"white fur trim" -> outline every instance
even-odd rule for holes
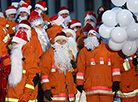
[[[73,24],[69,27],[72,28],[76,26],[81,26],[81,23],[77,23]]]
[[[14,36],[12,40],[12,42],[16,42],[24,45],[25,44],[28,42],[20,38]]]
[[[90,32],[91,33],[94,35],[96,35],[97,38],[100,39],[100,35],[94,30],[90,30],[88,33],[88,36]]]
[[[21,6],[23,5],[21,4],[28,4],[22,0],[19,2],[20,7]]]
[[[23,27],[24,27],[30,30],[32,28],[26,24],[21,24],[23,23],[19,24],[18,28]]]
[[[11,14],[16,14],[16,9],[10,9],[6,10],[6,15]]]
[[[76,39],[76,35],[75,31],[71,29],[66,28],[62,30],[63,32],[67,33],[68,32],[72,34],[74,38],[75,39]]]
[[[47,7],[44,8],[44,7],[39,4],[37,4],[36,3],[35,8],[38,7],[42,9],[44,11],[48,10],[47,9]]]
[[[95,17],[91,15],[87,15],[85,18],[85,23],[87,19],[91,19],[96,23],[97,22]]]
[[[58,12],[59,15],[64,13],[68,13],[69,15],[69,10],[62,10]]]
[[[24,11],[28,13],[30,16],[30,9],[24,7],[20,7],[19,9],[19,13],[22,11]]]
[[[11,6],[13,6],[17,8],[19,4],[18,2],[13,2],[12,1]]]
[[[67,38],[66,37],[61,35],[62,36],[58,35],[60,36],[55,37],[55,42],[60,39],[63,39],[67,41]]]
[[[51,22],[52,25],[55,25],[53,24],[58,25],[62,25],[65,20],[62,16],[59,16],[56,20],[52,21]]]

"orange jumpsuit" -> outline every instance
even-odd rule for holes
[[[113,98],[112,85],[114,81],[120,81],[120,71],[118,59],[117,53],[109,51],[104,43],[101,43],[97,48],[92,51],[88,51],[85,46],[81,51],[80,51],[77,62],[77,66],[79,70],[79,71],[76,75],[76,81],[77,85],[83,85],[83,87],[86,93],[87,102],[92,102],[93,99],[93,102],[112,102],[113,100]]]
[[[54,43],[54,39],[57,33],[62,31],[63,28],[61,26],[57,25],[52,25],[52,27],[48,29],[47,30],[48,38],[50,39],[50,43],[53,44]]]
[[[122,102],[137,102],[138,100],[138,72],[137,67],[132,64],[132,61],[135,56],[136,58],[136,55],[132,55],[134,56],[130,56],[125,58],[120,57],[121,73],[121,80],[120,87],[120,91],[118,91],[117,96],[120,97],[121,101]]]
[[[39,75],[40,71],[38,67],[38,58],[34,53],[29,42],[28,43],[24,45],[22,49],[23,55],[23,76],[21,82],[16,86],[13,88],[14,87],[9,87],[9,84],[7,87],[7,94],[5,100],[5,102],[19,102],[19,100],[23,95],[25,99],[29,99],[29,101],[37,102],[38,86],[37,84],[34,88],[34,84],[33,80],[36,75],[37,72]]]
[[[73,76],[71,72],[69,71],[66,72],[66,76],[64,73],[59,73],[58,69],[55,67],[54,62],[54,50],[51,46],[51,48],[47,50],[44,54],[41,59],[42,64],[41,69],[42,67],[42,71],[41,82],[43,91],[47,90],[51,90],[51,91],[53,95],[52,101],[49,102],[74,102],[74,97],[76,93],[76,88],[74,82]]]

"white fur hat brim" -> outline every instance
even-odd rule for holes
[[[72,28],[76,26],[81,26],[81,23],[77,23],[73,24],[69,27]]]
[[[57,40],[62,39],[66,40],[67,42],[67,38],[66,37],[61,35],[62,36],[59,36],[55,37],[54,41],[56,42]]]
[[[85,22],[87,19],[91,19],[96,23],[97,22],[95,17],[91,15],[87,15],[85,18]]]
[[[75,31],[71,29],[66,28],[62,30],[65,34],[66,33],[68,32],[72,34],[74,39],[76,39],[76,35]]]
[[[5,11],[6,15],[12,14],[16,14],[16,9],[9,9]]]
[[[65,13],[69,14],[69,11],[67,10],[62,10],[58,12],[59,15]]]
[[[23,11],[27,12],[30,16],[30,9],[24,7],[20,7],[19,9],[19,13]]]
[[[65,20],[62,16],[60,16],[55,20],[50,22],[53,26],[54,24],[57,25],[62,25]]]
[[[22,23],[18,25],[18,28],[23,27],[27,28],[27,29],[31,30],[31,27],[26,24],[22,24]]]
[[[39,4],[37,4],[36,3],[35,8],[38,7],[44,11],[47,11],[47,7],[44,8],[44,7]]]

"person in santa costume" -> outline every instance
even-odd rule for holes
[[[79,21],[76,19],[72,19],[71,21],[70,28],[76,32],[77,30],[81,28],[81,24],[80,21]]]
[[[59,10],[58,15],[62,16],[65,20],[64,22],[65,28],[68,28],[70,24],[71,20],[71,17],[70,17],[68,8],[64,6],[62,6]]]
[[[50,48],[51,46],[50,42],[44,27],[43,24],[44,26],[44,22],[42,18],[42,17],[39,16],[38,12],[34,11],[32,11],[30,17],[31,28],[32,27],[35,29],[32,29],[32,34],[35,34],[38,38],[39,42],[41,46],[42,52],[44,52]]]
[[[7,20],[14,21],[15,19],[16,12],[16,8],[14,6],[10,6],[5,10],[6,18]]]
[[[31,4],[30,0],[20,0],[19,5],[20,6],[22,6],[24,4],[29,4],[30,5]]]
[[[11,61],[11,71],[9,75],[8,80],[7,93],[5,98],[5,102],[28,102],[30,101],[37,102],[37,96],[38,92],[37,88],[38,88],[39,75],[40,71],[38,65],[38,57],[34,54],[33,49],[32,49],[29,41],[28,41],[26,32],[22,30],[18,30],[12,40],[12,48],[10,57]]]
[[[105,44],[100,41],[100,36],[97,32],[95,28],[94,28],[89,31],[89,32],[86,39],[85,38],[84,43],[85,47],[80,51],[77,62],[77,66],[79,70],[76,76],[77,89],[81,92],[84,90],[86,94],[86,98],[87,102],[113,102],[113,96],[115,91],[119,90],[119,83],[121,80],[120,66],[120,62],[118,61],[119,57],[117,53],[118,52],[112,52],[112,51],[108,49],[108,45]]]
[[[57,15],[54,16],[50,18],[50,22],[52,26],[51,28],[47,29],[47,33],[50,40],[50,43],[53,44],[54,43],[54,39],[57,33],[62,31],[64,24],[65,19],[61,16]]]
[[[39,3],[38,1],[36,5],[35,3],[35,11],[38,12],[41,17],[42,17],[43,21],[45,21],[46,25],[48,25],[50,17],[47,15],[46,14],[47,9],[46,4],[47,3],[43,1],[39,1]]]
[[[74,102],[75,99],[74,99],[76,92],[76,88],[74,82],[74,81],[71,70],[72,65],[71,62],[71,55],[69,52],[69,48],[68,46],[66,34],[63,32],[58,32],[54,40],[54,42],[55,42],[51,48],[47,50],[41,58],[41,67],[43,71],[42,70],[41,82],[43,90],[45,94],[44,95],[44,100],[48,102],[61,102],[65,101]]]

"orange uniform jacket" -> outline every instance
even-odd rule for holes
[[[77,85],[83,85],[84,90],[85,88],[86,95],[95,94],[101,94],[112,95],[112,85],[113,81],[120,81],[120,71],[118,59],[119,58],[115,52],[110,52],[112,51],[107,50],[106,45],[103,43],[99,45],[98,48],[97,48],[92,51],[88,51],[85,46],[81,51],[80,51],[77,62],[77,66],[79,70],[79,71],[76,75],[76,81]]]
[[[59,73],[58,69],[55,67],[54,62],[54,51],[52,47],[51,48],[47,50],[44,54],[41,59],[42,65],[42,71],[41,82],[43,91],[47,90],[51,90],[52,94],[53,94],[53,98],[51,98],[55,101],[62,101],[59,99],[63,99],[61,100],[63,101],[67,100],[66,97],[69,97],[70,102],[74,101],[74,95],[76,92],[76,88],[75,86],[73,77],[71,72],[66,72],[66,76],[64,73]]]
[[[63,28],[61,26],[57,25],[53,25],[51,28],[47,29],[48,38],[50,39],[50,43],[53,44],[54,43],[54,39],[57,33],[62,31]]]
[[[48,21],[49,23],[49,19],[50,17],[44,13],[42,14],[41,15],[42,19],[43,17],[43,21]]]
[[[117,96],[124,99],[124,101],[122,100],[121,102],[137,102],[138,100],[138,74],[136,66],[135,67],[132,63],[133,58],[137,56],[135,55],[131,56],[130,56],[125,59],[120,57],[121,73],[121,80],[120,87],[120,91],[118,91]]]
[[[24,45],[22,49],[23,55],[23,76],[21,82],[14,87],[15,88],[7,86],[8,91],[5,99],[6,102],[19,102],[19,99],[23,96],[21,95],[25,95],[27,99],[29,96],[29,100],[34,102],[34,100],[37,100],[37,95],[38,93],[37,86],[34,87],[34,85],[33,80],[36,75],[37,72],[39,75],[40,71],[38,67],[38,58],[34,53],[29,42],[28,43]]]
[[[33,49],[36,55],[39,57],[43,54],[43,52],[40,42],[38,38],[38,36],[35,30],[35,29],[32,28],[31,31],[31,37],[30,42]]]

